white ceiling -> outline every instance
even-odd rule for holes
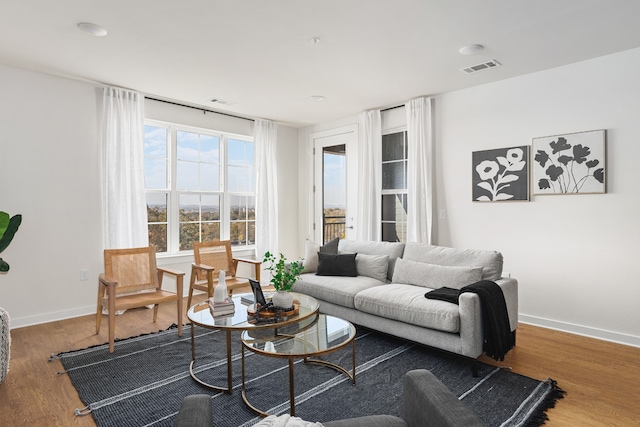
[[[640,0],[209,0],[0,0],[0,63],[132,89],[154,96],[243,116],[258,117],[297,127],[329,121],[369,109],[395,106],[417,96],[433,95],[543,70],[640,46]],[[92,37],[76,29],[79,22],[97,23],[109,31],[106,37]],[[458,69],[494,59],[502,63],[502,67],[467,75]],[[481,53],[471,56],[460,55],[457,49],[472,42],[486,46]],[[234,102],[230,107],[211,104],[212,97]],[[312,101],[313,94],[325,96],[324,102]],[[321,39],[316,45],[309,40],[314,36]]]

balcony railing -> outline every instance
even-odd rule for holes
[[[323,216],[323,239],[325,243],[336,238],[337,237],[341,239],[345,239],[346,221],[346,216]]]

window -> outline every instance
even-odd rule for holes
[[[150,244],[156,245],[159,252],[175,253],[192,249],[194,241],[229,240],[236,246],[251,246],[255,244],[255,197],[254,146],[252,138],[161,123],[148,122],[145,126],[145,178]]]
[[[382,141],[382,240],[394,242],[398,241],[406,242],[407,232],[407,131],[383,134]]]

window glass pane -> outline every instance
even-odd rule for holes
[[[246,196],[235,196],[231,195],[230,198],[230,220],[246,220]]]
[[[252,245],[256,244],[255,243],[255,222],[251,220],[248,224],[248,231],[247,244]]]
[[[144,131],[144,167],[145,187],[149,189],[166,189],[168,185],[167,176],[167,129],[153,126],[145,126]]]
[[[152,158],[167,158],[167,129],[153,126],[144,126],[144,156]]]
[[[179,228],[179,250],[189,250],[193,249],[193,242],[199,241],[200,231],[200,223],[180,223]]]
[[[176,184],[176,189],[181,190],[198,189],[198,163],[182,161],[177,161]]]
[[[220,221],[220,197],[217,195],[201,195],[201,213],[203,221]]]
[[[167,195],[163,193],[146,193],[147,210],[148,220],[149,223],[160,222],[167,222]]]
[[[177,159],[182,160],[190,160],[195,161],[199,160],[199,153],[198,134],[192,133],[191,132],[177,131],[176,137],[177,141]]]
[[[251,170],[245,167],[230,166],[228,168],[228,181],[227,190],[230,192],[245,192],[249,191],[249,176],[248,176]]]
[[[204,135],[200,135],[200,161],[210,163],[220,163],[220,155],[219,148],[220,138],[216,136]]]
[[[179,219],[181,222],[190,221],[199,221],[200,217],[200,195],[181,194],[179,197]]]
[[[382,162],[388,161],[406,159],[405,148],[405,132],[400,132],[398,133],[388,134],[382,136]]]
[[[232,139],[228,139],[228,165],[247,165],[246,146],[245,148],[246,143],[243,141]]]
[[[149,224],[148,230],[149,238],[149,245],[155,245],[157,252],[167,252],[167,224]]]
[[[250,220],[254,220],[256,219],[255,214],[255,207],[256,197],[254,196],[248,196],[247,199],[247,219]]]
[[[400,162],[386,163],[382,164],[382,190],[397,189],[406,189],[406,173],[405,162]]]
[[[232,245],[247,245],[247,222],[241,221],[232,221],[230,224],[230,238]]]
[[[221,240],[220,235],[220,222],[203,222],[202,225],[202,241],[217,241]]]
[[[200,178],[199,180],[200,184],[197,189],[209,191],[217,191],[220,189],[219,172],[219,165],[213,164],[204,163],[200,163]]]

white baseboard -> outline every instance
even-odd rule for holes
[[[66,310],[40,314],[35,316],[31,316],[19,318],[12,317],[10,325],[11,329],[24,327],[72,318],[89,315],[95,315],[96,311],[96,306],[87,306]]]
[[[621,333],[615,332],[574,324],[527,315],[519,314],[519,322],[532,325],[560,331],[597,339],[636,347],[640,347],[640,337]]]

